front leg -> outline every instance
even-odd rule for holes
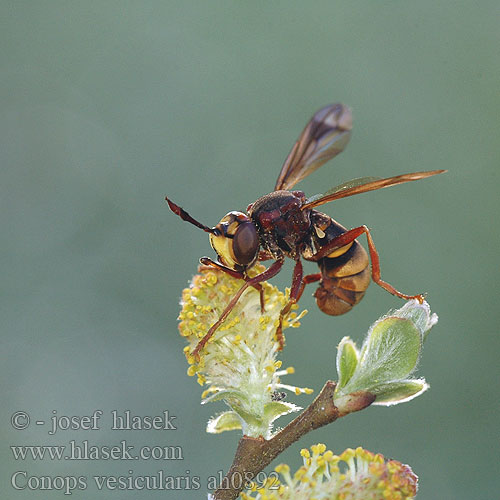
[[[217,269],[237,279],[245,279],[245,275],[243,272],[237,271],[228,267],[217,261],[212,260],[208,257],[201,257],[199,260],[200,264],[208,267],[212,267]]]
[[[219,262],[213,260],[207,257],[200,258],[200,263],[205,266],[209,267],[213,267],[237,279],[241,279],[247,281],[250,279],[245,272],[236,271],[226,266]],[[264,314],[265,312],[265,306],[264,291],[262,285],[258,283],[252,286],[258,291],[260,295],[260,299],[261,313]]]
[[[213,324],[207,333],[199,342],[192,353],[192,354],[198,361],[200,357],[199,354],[218,328],[223,323],[234,307],[243,293],[248,287],[257,285],[275,276],[281,269],[283,265],[283,259],[281,259],[276,261],[267,269],[263,272],[251,278],[248,278],[242,286],[231,300],[222,313],[216,323]]]

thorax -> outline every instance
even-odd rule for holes
[[[248,208],[248,213],[257,227],[262,247],[269,252],[276,258],[283,256],[294,258],[301,254],[304,249],[311,246],[311,229],[310,210],[300,210],[305,201],[305,194],[300,191],[275,191],[260,198]]]

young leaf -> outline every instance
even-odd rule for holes
[[[238,430],[242,428],[240,417],[233,411],[226,411],[210,419],[207,424],[206,432],[211,433],[220,433],[225,431],[234,430]]]
[[[281,416],[294,412],[300,411],[302,408],[292,403],[291,402],[280,402],[271,402],[266,404],[264,408],[264,418],[268,420],[269,423],[271,423],[276,419]]]
[[[358,363],[358,352],[354,342],[348,337],[344,337],[341,341],[338,347],[336,365],[337,365],[338,379],[337,387],[339,389],[345,386],[351,378],[355,371]]]
[[[388,406],[408,401],[418,396],[427,390],[429,386],[424,379],[410,379],[408,380],[402,380],[379,385],[375,387],[370,391],[376,395],[376,401],[372,404],[379,405]]]
[[[360,394],[368,393],[374,396],[375,400],[374,404],[389,405],[407,401],[424,392],[429,387],[424,379],[411,379],[411,375],[416,369],[421,352],[423,340],[437,320],[437,315],[431,313],[428,303],[419,304],[415,299],[408,302],[401,308],[381,318],[372,325],[363,344],[360,355],[358,354],[355,344],[346,337],[341,341],[337,356],[337,366],[339,381],[335,395],[335,403],[342,413],[355,411],[364,406],[358,402]]]

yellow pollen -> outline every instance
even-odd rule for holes
[[[279,464],[279,465],[275,467],[275,471],[282,474],[285,473],[289,473],[290,469],[290,467],[286,464]]]
[[[317,445],[312,445],[311,447],[311,451],[316,454],[321,454],[325,452],[326,450],[326,445],[322,443],[318,443]]]

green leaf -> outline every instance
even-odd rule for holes
[[[355,343],[348,337],[344,337],[338,345],[337,357],[336,361],[338,377],[338,383],[337,385],[338,389],[344,387],[351,378],[355,371],[358,364],[358,352]]]
[[[302,408],[292,403],[286,402],[271,402],[264,405],[264,419],[268,420],[269,423],[271,423],[280,416],[288,414],[294,412],[300,411]]]
[[[428,386],[424,379],[415,380],[410,377],[417,367],[424,339],[438,319],[436,314],[431,314],[429,305],[425,301],[422,305],[416,300],[410,300],[401,308],[381,318],[371,326],[359,355],[354,344],[346,337],[340,342],[337,357],[337,367],[339,379],[335,394],[335,403],[343,415],[367,406],[362,398],[367,392],[375,398],[375,405],[389,405],[407,401],[426,391]]]
[[[209,433],[220,433],[226,431],[234,430],[238,430],[242,428],[241,422],[240,418],[236,412],[232,411],[228,411],[222,413],[217,416],[213,417],[208,421],[206,431]]]
[[[420,354],[422,343],[422,336],[411,320],[394,317],[385,317],[377,322],[372,326],[364,343],[359,360],[354,373],[346,385],[337,391],[338,396],[360,391],[371,391],[373,387],[388,382],[405,379],[415,370]]]
[[[411,320],[394,317],[387,317],[373,325],[363,346],[360,365],[365,369],[369,369],[371,378],[377,382],[387,381],[406,377],[416,368],[420,353],[422,341],[421,335],[419,331]]]
[[[425,339],[433,326],[438,322],[438,317],[435,313],[431,315],[430,306],[425,300],[421,305],[417,300],[407,301],[405,305],[392,314],[403,319],[410,319],[415,325],[420,332],[423,338]]]
[[[408,401],[418,396],[427,390],[429,386],[424,379],[410,379],[391,382],[379,385],[370,389],[370,392],[376,395],[376,399],[373,405],[382,405],[387,406]]]
[[[224,400],[228,402],[228,403],[236,401],[240,402],[241,401],[247,403],[248,399],[247,395],[241,391],[225,389],[217,391],[213,394],[202,400],[201,404],[205,404],[209,402],[219,401],[220,400]]]

